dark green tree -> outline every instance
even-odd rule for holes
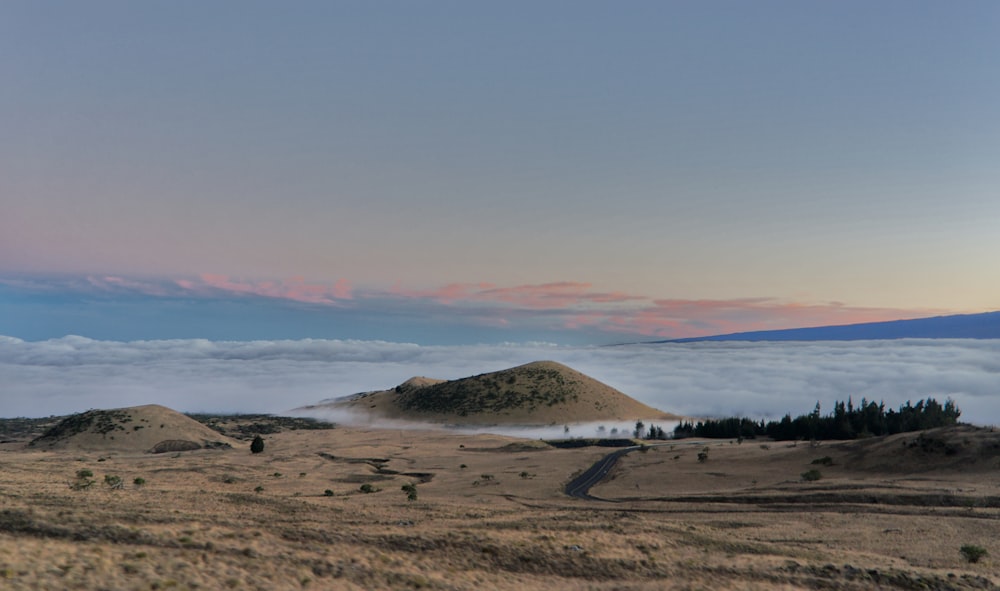
[[[260,435],[256,435],[253,440],[251,444],[250,449],[253,454],[257,454],[263,452],[264,448],[264,441]]]

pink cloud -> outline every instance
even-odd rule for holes
[[[419,290],[406,289],[398,284],[388,291],[364,290],[356,293],[348,279],[340,279],[332,283],[308,281],[301,276],[284,280],[242,280],[223,274],[204,273],[197,277],[172,280],[154,280],[107,275],[85,277],[78,287],[112,293],[125,291],[160,297],[195,294],[204,297],[214,297],[221,293],[263,297],[315,304],[337,306],[353,299],[356,308],[377,312],[397,308],[415,315],[440,314],[455,321],[494,327],[559,329],[574,331],[591,331],[657,338],[679,338],[754,331],[886,321],[949,313],[943,310],[911,310],[849,306],[839,302],[807,303],[768,298],[706,299],[658,299],[617,290],[597,291],[590,283],[570,281],[503,286],[488,282],[451,283],[435,288]],[[414,300],[415,306],[410,306],[394,300]]]
[[[169,295],[169,293],[162,283],[115,276],[88,276],[86,279],[90,285],[104,291],[121,290],[136,292],[146,295],[162,297]]]
[[[555,282],[545,284],[499,287],[491,283],[457,283],[449,284],[437,289],[420,291],[403,290],[397,286],[391,292],[393,296],[410,298],[429,299],[447,305],[464,302],[501,303],[533,310],[554,310],[583,305],[589,303],[610,304],[623,302],[647,300],[645,296],[635,296],[619,292],[592,292],[590,283],[570,282]]]
[[[201,292],[216,290],[234,294],[250,295],[318,304],[336,305],[345,300],[353,299],[351,283],[342,278],[331,285],[306,282],[302,277],[295,277],[285,281],[255,281],[235,280],[226,275],[204,273],[199,276],[198,281],[188,280],[176,280],[175,284],[188,291]]]

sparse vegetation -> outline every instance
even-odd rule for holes
[[[834,464],[833,459],[829,456],[826,456],[812,460],[811,464],[815,465],[819,465],[830,466]]]
[[[81,469],[76,472],[76,479],[70,484],[70,488],[74,490],[84,490],[93,486],[97,482],[91,478],[95,475],[91,469]]]
[[[815,469],[811,469],[802,473],[801,476],[802,480],[809,482],[820,480],[822,478],[822,474],[819,470]]]
[[[967,544],[960,547],[960,552],[967,562],[972,563],[977,563],[984,557],[988,555],[986,549],[977,545]]]
[[[295,417],[261,414],[206,414],[192,413],[187,416],[226,436],[241,440],[249,440],[258,435],[267,435],[296,430],[324,430],[333,429],[337,426],[330,422],[304,417]]]
[[[113,490],[120,490],[124,488],[124,482],[120,476],[114,475],[104,475],[104,484]]]
[[[405,410],[455,414],[462,416],[489,412],[496,413],[514,409],[524,409],[529,411],[579,400],[575,383],[558,369],[541,366],[524,366],[498,372],[424,386],[418,386],[405,384],[396,387],[396,403]]]
[[[416,501],[418,497],[417,492],[416,486],[413,484],[406,484],[401,487],[402,491],[406,493],[408,501]]]

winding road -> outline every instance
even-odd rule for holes
[[[565,494],[572,497],[588,500],[593,500],[611,502],[611,501],[590,495],[589,490],[603,480],[612,469],[620,458],[631,452],[645,448],[658,447],[667,445],[703,445],[704,441],[686,441],[682,444],[675,441],[671,442],[631,446],[619,449],[605,456],[580,475],[569,482],[564,489]]]
[[[590,495],[588,490],[605,478],[621,457],[631,452],[642,448],[644,446],[632,446],[619,449],[605,456],[580,475],[568,483],[564,489],[566,494],[572,497],[589,500],[605,500]]]

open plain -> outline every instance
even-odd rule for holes
[[[26,446],[28,438],[9,439],[0,446],[0,584],[5,589],[648,589],[996,589],[1000,548],[1000,436],[990,430],[961,426],[939,431],[852,442],[819,444],[752,441],[676,441],[628,454],[590,494],[604,500],[579,500],[563,494],[568,481],[612,450],[599,447],[559,449],[540,442],[493,435],[461,435],[442,430],[384,430],[374,429],[282,430],[266,435],[264,452],[252,455],[245,437],[232,447],[156,454],[62,446],[46,450]],[[959,551],[964,544],[981,547],[989,554],[971,563]],[[821,471],[821,479],[808,481],[801,476],[812,468]]]

